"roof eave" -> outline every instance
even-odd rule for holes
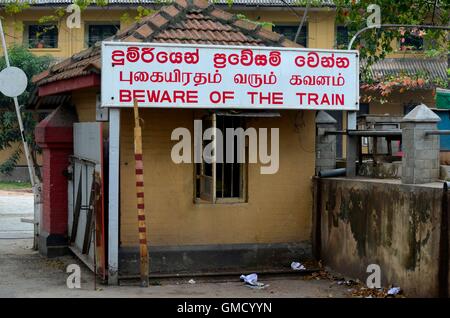
[[[82,76],[66,79],[56,81],[45,84],[38,87],[38,96],[42,97],[45,96],[54,95],[81,89],[99,87],[101,82],[101,78],[99,74],[94,73]]]

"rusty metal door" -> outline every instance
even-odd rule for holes
[[[76,123],[74,126],[74,153],[71,157],[71,176],[68,189],[69,193],[68,225],[69,247],[89,268],[105,278],[106,273],[105,268],[105,246],[103,225],[104,221],[102,186],[102,123]]]

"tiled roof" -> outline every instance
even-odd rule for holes
[[[61,105],[68,103],[71,99],[71,94],[63,95],[53,95],[41,97],[38,96],[37,88],[31,92],[30,97],[28,101],[25,106],[28,109],[32,109],[36,110],[41,109],[43,110],[54,109]]]
[[[286,6],[285,2],[292,6],[299,7],[303,7],[305,6],[304,2],[300,2],[299,0],[285,0],[284,2],[280,0],[233,0],[233,5],[240,6],[259,6],[278,7],[282,7]],[[13,3],[17,2],[22,3],[28,3],[35,6],[69,4],[73,3],[73,0],[0,0],[0,4]],[[108,4],[113,5],[125,5],[134,4],[139,5],[152,4],[159,5],[165,2],[164,0],[108,0]],[[314,6],[330,7],[334,7],[333,0],[322,0],[319,2],[314,1]],[[208,2],[220,5],[229,5],[229,1],[225,0],[211,0]],[[95,0],[91,2],[95,2]]]
[[[440,79],[447,82],[447,59],[431,58],[386,58],[377,62],[369,68],[371,77],[377,80],[381,80],[388,77],[393,76],[408,75],[413,76],[419,73],[423,73],[433,80]]]
[[[154,14],[143,18],[140,22],[134,24],[108,40],[124,42],[188,43],[193,44],[234,45],[259,46],[302,47],[276,33],[266,30],[259,25],[245,20],[239,19],[234,15],[219,9],[203,0],[177,0],[171,5],[166,6]],[[53,66],[49,70],[37,75],[32,80],[40,86],[49,83],[65,79],[73,78],[99,72],[101,68],[100,55],[101,48],[98,42],[96,45],[77,54]]]

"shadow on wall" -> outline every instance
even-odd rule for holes
[[[384,286],[392,284],[401,287],[409,297],[439,297],[439,289],[444,283],[448,289],[448,280],[440,285],[438,280],[442,195],[442,184],[414,185],[401,184],[399,180],[385,180],[315,179],[316,193],[315,230],[314,249],[327,266],[340,273],[357,278],[365,283],[369,273],[365,273],[369,264],[378,264],[381,269],[381,279]]]

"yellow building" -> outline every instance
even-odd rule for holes
[[[58,58],[65,58],[74,54],[100,40],[113,34],[134,22],[142,14],[138,6],[142,6],[151,12],[159,8],[164,1],[147,0],[141,1],[134,0],[122,1],[110,0],[106,6],[102,7],[93,5],[81,10],[79,24],[73,20],[73,15],[77,12],[67,8],[73,1],[45,0],[30,1],[31,5],[18,13],[10,14],[5,7],[2,11],[3,22],[8,44],[22,44],[28,47],[35,54],[49,54]],[[289,8],[278,0],[254,1],[240,0],[229,6],[227,1],[223,0],[214,1],[216,6],[251,20],[267,24],[265,26],[292,39],[296,33],[304,8],[295,6]],[[310,8],[305,26],[301,33],[299,43],[305,46],[320,48],[333,48],[335,44],[335,12],[330,1],[324,0],[322,6]],[[13,3],[16,1],[3,1],[0,3]],[[70,11],[61,13],[61,9]]]
[[[23,45],[29,48],[35,55],[52,55],[59,61],[72,55],[111,35],[133,23],[139,16],[138,6],[142,6],[151,11],[158,9],[163,1],[147,0],[142,1],[134,0],[122,1],[110,0],[106,7],[91,6],[81,10],[79,25],[74,25],[75,21],[71,18],[75,12],[72,8],[68,12],[64,12],[73,1],[47,0],[29,0],[29,7],[24,7],[20,13],[9,14],[6,5],[17,1],[0,1],[3,6],[1,13],[3,25],[6,35],[7,45]],[[304,9],[300,7],[287,8],[282,2],[276,0],[258,1],[237,0],[231,7],[226,0],[213,1],[217,7],[237,14],[241,17],[262,23],[264,27],[285,35],[288,39],[293,39],[297,31],[300,19]],[[322,6],[310,8],[307,19],[299,38],[299,43],[307,47],[330,49],[336,46],[336,36],[335,13],[330,1],[324,0]],[[0,176],[0,178],[11,180],[28,180],[28,175],[25,158],[22,156],[16,169],[11,176]],[[53,101],[39,105],[39,109],[41,119],[48,113],[45,104],[50,108],[58,106]],[[13,151],[22,145],[17,144],[10,150],[0,151],[0,161],[6,160]],[[51,16],[59,17],[51,20]],[[65,14],[57,16],[61,12]]]
[[[150,253],[150,270],[159,273],[221,270],[286,268],[292,260],[304,260],[311,257],[312,213],[313,200],[311,178],[314,174],[315,142],[315,112],[280,110],[276,116],[238,116],[240,122],[234,122],[230,113],[212,115],[218,125],[250,125],[256,128],[278,128],[280,132],[280,167],[278,173],[271,175],[260,175],[261,164],[243,164],[233,167],[234,182],[226,179],[221,166],[211,188],[205,187],[208,167],[195,164],[176,165],[169,156],[172,148],[171,133],[176,127],[186,127],[191,133],[194,129],[194,119],[202,119],[205,125],[212,120],[210,112],[190,109],[171,110],[163,109],[142,109],[145,202],[148,231],[145,240],[139,237],[136,207],[136,186],[133,145],[133,112],[129,109],[107,112],[98,108],[101,66],[99,45],[87,47],[98,38],[93,35],[108,36],[116,27],[121,29],[113,38],[118,41],[131,42],[185,43],[228,45],[255,45],[293,47],[299,46],[289,40],[297,30],[299,17],[288,8],[274,5],[237,4],[230,9],[225,5],[209,6],[202,0],[177,0],[175,4],[164,8],[164,13],[140,19],[138,23],[129,25],[121,18],[126,9],[118,5],[107,10],[90,8],[83,12],[80,29],[66,30],[63,25],[52,37],[42,38],[33,21],[32,8],[28,13],[26,27],[20,32],[12,29],[13,21],[9,21],[9,30],[27,44],[41,45],[30,49],[39,54],[51,53],[61,58],[68,57],[34,79],[39,88],[39,97],[54,96],[68,96],[60,110],[75,111],[78,123],[94,122],[106,116],[110,126],[103,124],[101,141],[109,146],[109,180],[101,179],[105,184],[104,200],[106,221],[101,233],[107,232],[108,261],[104,265],[108,267],[111,282],[117,281],[117,275],[136,274],[139,240],[148,241]],[[335,25],[335,12],[327,0],[324,6],[311,9],[303,32],[302,45],[312,48],[330,49],[335,47],[337,34],[345,35],[345,29]],[[61,225],[61,210],[55,217],[43,222],[40,249],[45,254],[50,255],[63,246],[67,236],[74,239]],[[403,113],[405,100],[416,102],[424,93],[418,91],[400,96],[390,109],[383,104],[372,104],[364,111],[374,113]],[[80,209],[74,184],[71,192],[73,208]],[[73,170],[63,172],[69,183],[78,177]],[[345,126],[345,114],[337,111],[334,116],[340,119],[340,124]],[[113,135],[110,128],[115,124],[122,133]],[[246,15],[234,16],[216,7]],[[297,13],[301,16],[302,8],[296,8]],[[56,175],[62,177],[62,171],[55,171]],[[111,169],[118,172],[113,176]]]
[[[311,177],[314,173],[315,111],[296,111],[280,110],[275,114],[256,112],[249,115],[229,112],[211,114],[209,110],[177,109],[141,109],[144,165],[145,205],[151,272],[168,273],[178,272],[239,271],[245,268],[262,270],[289,267],[291,261],[311,259],[312,193]],[[108,236],[108,265],[110,282],[116,282],[118,270],[120,275],[136,275],[139,238],[136,204],[140,202],[136,195],[136,186],[133,144],[134,117],[132,109],[122,109],[118,112],[109,111],[109,127],[105,124],[102,131],[105,141],[109,146],[109,180],[104,186],[110,198],[106,201]],[[175,4],[164,8],[164,12],[143,19],[141,24],[135,24],[114,36],[116,41],[234,45],[256,45],[286,47],[300,47],[293,42],[280,35],[214,7],[201,0],[190,2],[177,0]],[[278,128],[280,140],[279,151],[281,156],[277,174],[260,174],[261,163],[235,163],[232,174],[223,172],[231,166],[216,166],[216,178],[209,176],[207,164],[175,164],[171,158],[171,149],[176,142],[171,141],[171,132],[178,127],[185,127],[192,133],[194,129],[194,119],[202,120],[205,127],[212,115],[218,126],[231,127]],[[95,122],[100,114],[96,106],[100,90],[99,81],[101,69],[99,46],[95,46],[61,62],[35,78],[40,95],[69,94],[72,100],[65,110],[75,111],[79,122]],[[40,250],[47,255],[53,255],[60,246],[52,246],[54,241],[62,242],[68,233],[52,232],[53,223],[62,221],[49,215],[50,221],[43,221]],[[213,178],[214,187],[205,187],[201,182]],[[77,179],[78,172],[72,172],[72,179]],[[119,136],[115,128],[118,124],[121,130]],[[326,15],[330,12],[316,12]],[[59,177],[58,171],[52,171]]]
[[[75,18],[76,10],[68,7],[72,2],[68,0],[29,0],[30,5],[18,13],[11,14],[7,4],[17,2],[6,0],[0,3],[4,5],[1,14],[8,44],[26,45],[36,55],[49,54],[60,60],[68,57],[113,34],[131,24],[143,14],[153,11],[161,7],[161,1],[149,0],[140,1],[136,0],[109,0],[107,6],[101,7],[93,5],[81,10],[78,22]],[[215,0],[215,5],[220,8],[237,14],[242,18],[258,22],[264,26],[293,40],[297,31],[304,9],[293,2],[291,8],[278,0],[237,0],[230,6],[226,0]],[[344,48],[349,41],[346,27],[336,24],[335,19],[336,14],[331,0],[323,0],[321,4],[309,8],[306,22],[299,35],[298,43],[306,47],[327,49],[334,48]],[[393,54],[393,57],[404,61],[403,65],[389,66],[396,64],[391,61],[380,64],[374,74],[400,74],[398,72],[415,73],[426,70],[433,77],[446,77],[446,62],[438,60],[425,61],[420,53],[424,46],[421,39],[407,38],[403,46],[407,46],[408,50]],[[412,90],[405,95],[396,91],[384,103],[381,98],[375,98],[370,102],[361,103],[361,113],[403,115],[415,105],[422,103],[434,107],[434,90],[427,88],[426,89]],[[24,158],[19,161],[19,172],[13,173],[12,179],[27,179]],[[341,113],[334,112],[330,113],[338,120],[339,129],[346,127],[346,116]],[[345,157],[345,141],[341,141],[338,150],[338,157]],[[0,151],[0,160],[5,160],[12,150]],[[40,112],[46,113],[45,106],[40,105]],[[394,47],[400,48],[400,44],[393,43]],[[150,11],[142,11],[140,6]],[[379,93],[373,93],[379,97]]]

